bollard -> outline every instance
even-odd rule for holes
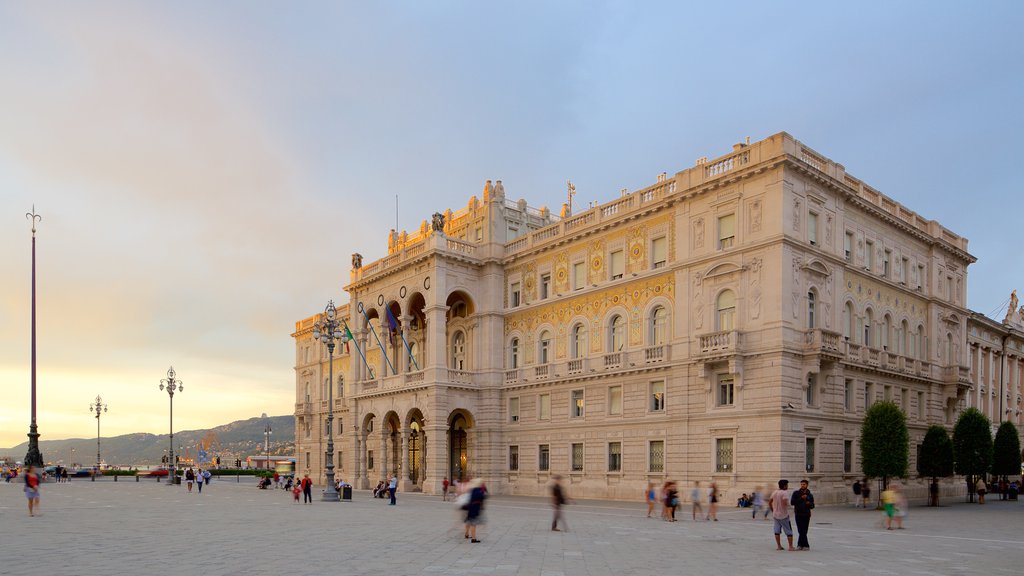
[[[118,476],[116,475],[114,475],[114,481],[117,482],[118,480]]]
[[[139,482],[139,475],[137,474],[135,475],[136,481],[137,482]]]

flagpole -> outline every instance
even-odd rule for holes
[[[397,328],[397,321],[394,316],[390,311],[390,309],[385,309],[388,316],[389,324],[393,323],[392,326],[392,330],[398,332],[404,344],[410,359],[417,370],[419,370],[418,364],[412,354],[411,348],[408,343],[404,335],[404,332],[399,331]]]
[[[374,336],[382,352],[382,354],[386,362],[392,373],[397,374],[397,372],[394,368],[380,339],[373,327],[365,311],[365,308],[361,302],[357,305],[357,308],[364,316],[367,322],[367,325]]]
[[[374,379],[374,374],[372,368],[369,366],[365,356],[358,345],[354,338],[350,338],[357,350],[366,367],[369,372],[371,379]],[[343,320],[347,334],[351,334],[351,332],[345,321]]]

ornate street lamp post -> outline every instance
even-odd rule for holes
[[[326,345],[329,353],[328,403],[328,413],[326,425],[327,440],[326,455],[326,487],[322,499],[326,501],[339,501],[339,495],[335,486],[333,454],[334,450],[333,437],[333,387],[334,383],[333,374],[333,353],[336,341],[346,342],[346,338],[341,329],[341,323],[337,317],[337,312],[332,300],[330,300],[322,317],[313,326],[313,338]]]
[[[272,428],[268,420],[264,430],[265,438],[265,446],[266,466],[269,470],[270,467],[269,452],[269,443],[270,437],[272,433]],[[263,417],[265,418],[268,416],[264,412]]]
[[[43,458],[40,451],[38,441],[39,436],[37,427],[36,412],[36,299],[35,264],[36,224],[41,221],[41,216],[35,213],[33,205],[33,212],[25,214],[31,223],[32,240],[31,261],[31,287],[32,291],[31,300],[31,412],[30,429],[28,435],[29,440],[27,453],[25,459],[25,465],[43,467]]]
[[[174,486],[176,475],[173,445],[173,398],[175,391],[183,391],[182,383],[177,377],[172,365],[168,370],[166,379],[160,379],[160,391],[166,389],[169,395],[170,401],[170,435],[168,464],[169,468],[169,485]]]
[[[97,450],[96,465],[98,471],[101,467],[100,438],[100,421],[101,413],[107,412],[107,405],[103,403],[101,396],[98,395],[95,400],[94,404],[90,404],[89,411],[91,412],[95,412],[95,417],[97,421]]]

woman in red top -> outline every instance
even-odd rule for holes
[[[40,478],[34,466],[30,465],[25,474],[25,486],[24,490],[28,500],[28,510],[30,516],[35,516],[35,511],[39,506],[39,490]]]

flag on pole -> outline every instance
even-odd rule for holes
[[[344,327],[345,329],[345,334],[346,338],[344,342],[345,347],[345,351],[347,354],[350,353],[349,342],[354,340],[354,338],[346,323]]]
[[[389,328],[389,334],[391,345],[394,346],[395,344],[395,334],[397,331],[397,324],[396,320],[390,310],[390,308],[386,308],[386,315],[388,320]]]

